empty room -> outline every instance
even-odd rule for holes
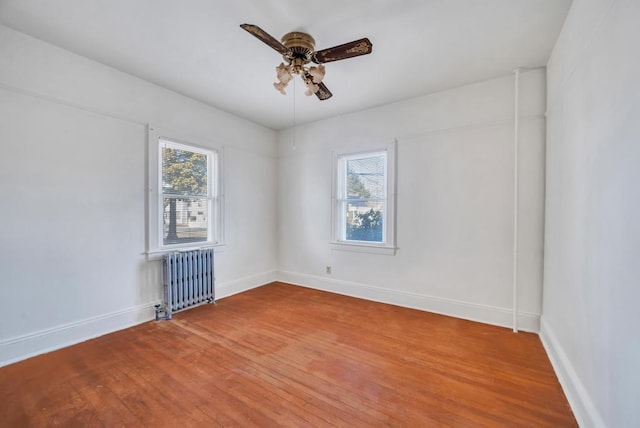
[[[640,309],[640,54],[640,2],[636,0],[406,0],[395,1],[189,0],[0,0],[0,427],[97,426],[197,426],[618,427],[640,427]]]

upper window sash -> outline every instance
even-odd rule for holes
[[[164,197],[205,197],[211,199],[216,197],[216,175],[214,172],[214,165],[217,164],[216,160],[217,154],[215,150],[208,149],[204,149],[180,143],[161,137],[158,141],[159,146],[158,150],[159,154],[158,159],[158,169],[160,173],[158,175],[158,188]],[[200,154],[206,157],[207,179],[206,191],[205,194],[197,193],[190,193],[186,192],[180,193],[165,191],[163,180],[163,164],[162,149],[165,148]]]
[[[351,154],[341,155],[337,155],[338,161],[339,179],[338,177],[339,194],[338,199],[349,200],[379,200],[386,199],[387,189],[387,180],[384,180],[383,197],[377,198],[365,198],[349,197],[347,190],[348,188],[347,182],[348,176],[347,166],[350,160],[351,161],[373,158],[383,156],[384,162],[382,166],[383,173],[386,177],[387,171],[387,150],[377,151]]]

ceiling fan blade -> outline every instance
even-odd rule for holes
[[[368,38],[365,38],[318,51],[314,54],[314,62],[319,63],[325,63],[350,58],[362,55],[370,54],[372,51],[372,44]]]
[[[283,55],[289,54],[289,49],[284,46],[283,44],[256,25],[248,24],[242,24],[239,26],[275,50]]]
[[[322,100],[326,100],[332,97],[332,94],[325,85],[322,82],[317,84],[319,88],[317,92],[316,91],[316,95],[322,102]]]

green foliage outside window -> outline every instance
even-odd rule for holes
[[[354,221],[347,224],[347,239],[350,240],[377,242],[382,242],[383,238],[382,234],[383,230],[383,219],[381,211],[371,208],[368,212],[356,214],[353,220]]]

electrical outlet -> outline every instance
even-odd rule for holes
[[[330,274],[332,273],[332,269],[331,266],[326,266],[326,274]]]

